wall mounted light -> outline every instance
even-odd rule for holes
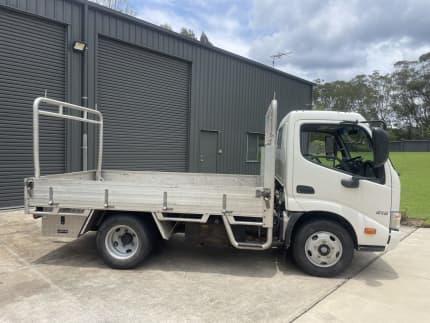
[[[73,44],[73,50],[80,52],[84,52],[87,47],[87,43],[83,41],[75,41]]]

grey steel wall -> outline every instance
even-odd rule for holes
[[[394,141],[390,142],[390,151],[395,152],[430,152],[430,140],[405,140],[403,141]]]
[[[188,167],[189,91],[190,67],[187,62],[161,55],[124,43],[101,37],[98,46],[98,94],[99,109],[103,113],[104,123],[104,164],[107,169],[151,170],[166,171],[187,171]]]
[[[0,7],[0,208],[22,205],[23,178],[33,176],[32,135],[32,104],[34,97],[43,93],[46,88],[50,89],[50,97],[64,101],[65,89],[65,25],[48,23],[44,20],[15,13]],[[41,167],[44,174],[60,173],[64,172],[65,133],[63,120],[48,118],[41,116],[40,120],[44,125],[40,131],[40,153]]]
[[[65,24],[66,33],[64,46],[66,49],[64,56],[66,63],[65,99],[70,102],[80,104],[82,103],[82,69],[83,55],[71,51],[71,45],[74,40],[82,38],[83,28],[83,6],[80,2],[61,0],[0,0],[0,5],[12,11],[16,11],[21,14],[28,14],[30,17],[35,16],[44,19],[48,22]],[[79,124],[72,122],[66,122],[66,149],[65,154],[66,170],[76,170],[81,168],[82,161],[80,140],[81,142],[81,128]],[[44,95],[43,91],[37,95]]]
[[[73,103],[87,103],[82,97],[88,97],[88,107],[94,107],[98,102],[97,94],[98,82],[98,40],[100,36],[106,36],[187,61],[191,64],[190,119],[189,171],[197,171],[199,164],[199,134],[201,130],[220,130],[219,144],[224,153],[218,162],[219,171],[224,172],[257,173],[259,168],[259,164],[246,162],[246,132],[264,132],[264,114],[275,90],[279,101],[279,117],[283,116],[292,109],[307,109],[311,103],[312,89],[311,83],[216,48],[211,48],[140,20],[114,12],[103,7],[80,0],[0,0],[0,4],[67,24],[68,67],[67,90],[66,99]],[[82,169],[81,134],[80,126],[67,124],[67,170],[78,170]],[[74,40],[87,40],[88,49],[85,55],[73,52],[70,47]],[[89,157],[89,166],[94,168],[95,154]],[[94,146],[94,141],[90,139],[90,146]],[[90,138],[93,133],[90,128]]]

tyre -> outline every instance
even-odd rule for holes
[[[96,239],[97,249],[104,262],[113,268],[120,269],[127,269],[134,268],[147,258],[151,252],[155,236],[151,226],[149,224],[135,216],[124,214],[117,214],[109,217],[103,222],[98,231]]]
[[[347,230],[341,225],[335,222],[326,220],[315,220],[306,222],[299,227],[294,237],[292,247],[293,257],[295,262],[299,268],[310,275],[322,277],[329,277],[336,276],[347,268],[352,261],[354,250],[354,244],[352,238]]]

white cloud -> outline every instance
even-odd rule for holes
[[[193,6],[198,6],[200,10],[195,9],[192,14],[184,16],[175,11],[174,0],[151,0],[149,3],[140,8],[138,14],[139,18],[158,25],[166,23],[170,25],[174,31],[179,32],[182,27],[189,28],[193,30],[198,38],[203,30],[207,35],[212,43],[216,46],[239,55],[247,57],[250,46],[250,42],[239,35],[242,28],[240,21],[236,18],[239,14],[237,5],[232,5],[226,8],[224,13],[214,12],[210,6],[210,1],[201,0],[197,2],[191,1],[185,1],[182,5],[185,11],[191,10],[184,3],[191,2]],[[157,5],[161,4],[161,8]]]
[[[288,1],[264,0],[254,0],[249,26],[255,34],[250,50],[250,56],[267,64],[271,61],[267,51],[292,50],[294,54],[279,64],[280,68],[303,77],[331,80],[340,78],[347,79],[357,74],[368,73],[377,70],[388,73],[396,61],[403,59],[415,59],[421,54],[430,50],[428,34],[430,23],[428,16],[430,9],[430,2],[407,0],[353,1],[333,0],[329,2],[321,1],[306,1],[292,0]]]
[[[208,32],[209,38],[216,46],[236,54],[245,57],[249,57],[249,52],[250,46],[248,42],[241,40],[243,39],[232,37],[225,37],[225,36],[221,34]]]
[[[289,73],[312,80],[318,78],[327,80],[348,79],[358,74],[370,73],[374,70],[385,72],[391,71],[396,61],[406,59],[411,60],[430,50],[430,40],[428,33],[430,26],[428,15],[430,11],[430,1],[426,0],[333,0],[329,1],[311,0],[255,0],[251,1],[243,0],[234,1],[224,0],[148,0],[138,9],[140,18],[158,25],[168,23],[177,32],[183,27],[192,28],[198,37],[203,30],[215,46],[266,64],[271,65],[271,55],[279,51],[291,50],[293,54],[277,62],[277,67]]]

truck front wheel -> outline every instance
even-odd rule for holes
[[[125,214],[120,214],[108,217],[100,227],[97,234],[96,241],[98,251],[103,260],[112,268],[121,269],[125,269],[134,268],[147,258],[151,251],[153,242],[151,228],[142,220],[134,216]]]
[[[299,227],[294,237],[292,247],[293,257],[297,265],[305,272],[311,275],[323,277],[329,277],[337,275],[346,269],[352,261],[354,250],[354,243],[348,231],[341,225],[335,222],[326,220],[315,220],[306,222]]]

